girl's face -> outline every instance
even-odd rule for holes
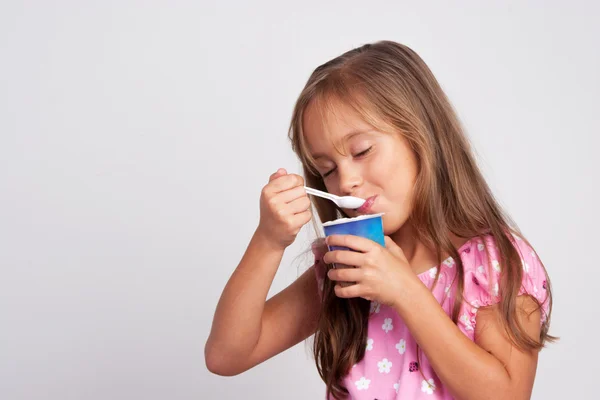
[[[324,118],[313,101],[304,114],[303,127],[305,138],[310,152],[316,160],[316,167],[322,178],[329,193],[340,195],[350,195],[368,200],[359,210],[343,210],[351,217],[366,214],[383,213],[384,233],[389,236],[399,230],[409,218],[412,208],[413,191],[418,169],[415,155],[402,135],[386,133],[377,130],[367,123],[351,108],[339,102],[333,104],[335,112]]]

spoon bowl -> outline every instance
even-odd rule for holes
[[[325,192],[304,186],[306,192],[311,195],[327,199],[333,202],[341,208],[350,209],[358,209],[364,204],[366,200],[357,197],[351,196],[338,196]]]

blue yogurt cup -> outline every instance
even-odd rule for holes
[[[327,236],[339,234],[344,235],[352,235],[364,237],[373,241],[385,247],[384,233],[383,230],[382,213],[379,214],[363,215],[352,218],[342,218],[329,222],[323,223],[324,232],[326,237]],[[353,250],[346,247],[338,246],[328,246],[329,251],[338,250]],[[335,268],[342,268],[350,266],[341,265],[334,265]]]

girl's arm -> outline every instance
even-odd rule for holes
[[[281,260],[283,251],[270,249],[270,243],[255,234],[241,262],[232,275],[224,290],[216,310],[210,335],[205,346],[205,359],[208,370],[216,374],[226,376],[237,375],[253,367],[304,340],[316,330],[317,318],[319,307],[319,298],[315,273],[312,267],[285,289],[265,302],[272,281]]]
[[[219,375],[236,375],[294,345],[314,332],[316,328],[319,299],[315,275],[312,268],[287,288],[266,302],[267,295],[285,250],[295,239],[301,228],[311,220],[310,201],[305,192],[303,178],[280,169],[269,178],[269,182],[262,190],[260,202],[260,223],[242,259],[226,285],[217,306],[210,335],[205,346],[205,362],[209,370]]]
[[[499,320],[497,306],[482,308],[478,311],[475,332],[475,342],[470,341],[444,311],[428,288],[417,279],[406,285],[406,291],[395,309],[405,322],[442,382],[456,399],[506,399],[517,400],[530,398],[536,371],[538,356],[538,351],[524,352],[513,345],[507,337]],[[539,338],[541,314],[533,300],[528,296],[519,296],[517,300],[518,318],[528,335],[533,338]]]

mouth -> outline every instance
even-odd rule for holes
[[[360,208],[356,209],[356,213],[357,212],[361,214],[366,214],[369,212],[377,197],[378,196],[372,196],[368,198],[367,198],[365,202]]]

